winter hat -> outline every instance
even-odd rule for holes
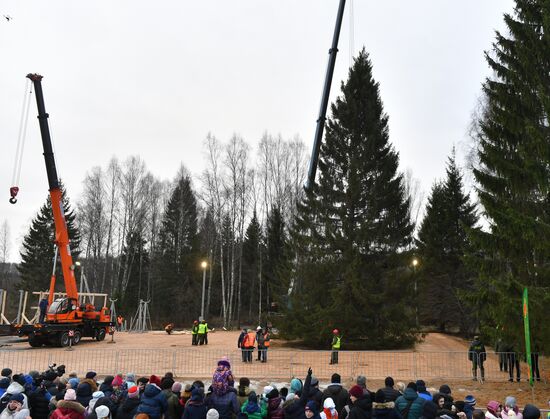
[[[376,393],[374,399],[375,402],[378,403],[384,403],[386,399],[386,397],[384,391],[381,389],[379,389]]]
[[[10,379],[6,377],[2,377],[4,378],[0,379],[0,389],[7,389],[10,383]]]
[[[98,399],[102,397],[105,397],[105,394],[101,391],[96,391],[92,394],[92,398],[94,399]]]
[[[171,391],[175,393],[180,393],[182,390],[183,386],[181,382],[174,382],[171,388]]]
[[[26,383],[25,377],[21,374],[17,374],[13,375],[13,381],[17,382],[18,383],[22,386],[24,387]]]
[[[301,380],[296,378],[293,378],[291,381],[290,386],[290,390],[292,393],[296,393],[302,390],[303,385]]]
[[[218,361],[217,365],[219,366],[223,366],[229,369],[231,368],[230,362],[229,361],[227,357],[223,357]]]
[[[85,378],[88,379],[93,379],[97,376],[96,372],[92,371],[88,371],[90,372],[87,372]]]
[[[108,407],[104,405],[102,405],[95,408],[95,412],[98,419],[106,418],[109,417],[110,413],[110,411]]]
[[[465,404],[471,406],[475,406],[476,404],[476,400],[474,396],[472,395],[467,395],[464,400]]]
[[[239,386],[244,387],[250,386],[250,380],[246,377],[241,377],[239,380]]]
[[[151,375],[149,379],[149,383],[154,384],[160,387],[161,381],[159,377],[155,375]]]
[[[523,412],[523,418],[526,419],[539,419],[541,415],[541,413],[539,409],[535,406],[531,404],[526,404],[524,409]]]
[[[341,383],[341,377],[338,373],[334,373],[331,377],[331,383]]]
[[[505,400],[505,406],[506,406],[510,407],[515,408],[517,404],[515,397],[511,396],[507,396]]]
[[[295,394],[294,393],[290,393],[286,396],[285,401],[289,401],[294,399],[295,398]]]
[[[500,406],[499,402],[492,400],[494,401],[489,401],[487,405],[487,410],[491,413],[496,416],[496,412]]]
[[[258,403],[258,399],[256,394],[253,390],[249,395],[248,398],[248,402],[253,403]]]
[[[118,375],[112,380],[111,386],[112,385],[114,387],[120,387],[123,383],[122,377]]]
[[[440,386],[439,391],[442,394],[449,395],[451,394],[451,390],[449,386],[446,384]]]
[[[126,378],[125,381],[128,382],[133,382],[131,383],[135,382],[135,374],[130,372],[126,374]]]
[[[357,398],[361,398],[363,395],[363,389],[359,384],[358,386],[357,384],[350,388],[349,393],[350,395],[355,397]]]
[[[67,389],[64,396],[64,400],[76,400],[76,394],[75,390],[71,388],[72,389]]]
[[[1,371],[1,376],[4,377],[10,377],[12,374],[12,370],[9,368],[3,368]]]
[[[23,404],[24,400],[24,398],[23,394],[19,393],[18,394],[14,394],[10,396],[9,401],[17,401],[22,404]]]
[[[71,378],[68,382],[71,386],[71,388],[76,389],[79,383],[79,379],[77,378]]]
[[[35,370],[30,370],[32,371],[29,371],[28,375],[32,377],[34,381],[35,380],[40,376],[40,373],[39,372]]]
[[[171,389],[174,383],[174,381],[172,378],[168,377],[165,377],[161,379],[160,384],[160,388],[164,390],[167,389]]]
[[[269,386],[265,386],[263,390],[263,394],[266,398],[268,394],[273,390],[273,386],[267,385]]]
[[[135,398],[139,398],[139,391],[138,387],[134,385],[128,389],[128,397],[133,399]]]
[[[279,392],[277,388],[273,388],[267,395],[268,400],[269,399],[273,399],[279,397]]]
[[[458,412],[463,412],[465,407],[465,402],[463,401],[455,401],[454,404]]]
[[[423,406],[423,411],[422,416],[426,419],[434,419],[438,416],[437,413],[438,406],[434,403],[431,401],[426,401]]]
[[[332,398],[330,397],[327,397],[323,403],[323,407],[327,409],[333,409],[335,408],[335,404]]]
[[[313,412],[315,415],[318,411],[317,407],[317,403],[315,401],[311,400],[309,401],[308,401],[305,407],[305,410],[309,410]]]
[[[311,386],[317,386],[319,384],[319,380],[314,376],[312,376],[311,379]]]
[[[206,415],[206,419],[219,419],[219,414],[217,410],[215,409],[209,409]]]

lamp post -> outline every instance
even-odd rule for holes
[[[206,270],[206,269],[208,265],[206,261],[202,261],[201,264],[201,266],[203,270],[203,275],[202,290],[201,309],[201,318],[204,319],[204,308],[205,290]]]
[[[418,299],[417,284],[416,269],[419,263],[418,259],[415,256],[412,260],[413,273],[414,281],[414,288],[415,308],[415,323],[417,328],[419,327],[418,312]]]

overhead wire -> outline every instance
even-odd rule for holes
[[[12,185],[17,186],[19,183],[24,149],[27,129],[32,90],[32,86],[31,81],[27,79],[24,93],[18,137],[12,177]]]

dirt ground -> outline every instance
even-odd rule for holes
[[[412,351],[340,352],[340,361],[338,365],[328,365],[329,351],[311,351],[288,348],[284,341],[273,340],[267,363],[242,364],[240,351],[236,347],[239,332],[214,331],[208,334],[208,346],[195,347],[191,345],[191,335],[187,332],[178,331],[171,335],[158,331],[140,334],[132,333],[115,333],[113,345],[109,337],[103,342],[84,340],[71,351],[61,348],[30,348],[26,342],[11,338],[0,340],[1,349],[9,349],[0,353],[0,366],[18,367],[23,371],[44,368],[50,362],[65,363],[69,369],[82,373],[92,368],[101,374],[111,374],[117,371],[132,371],[139,375],[162,374],[167,371],[172,371],[185,382],[191,382],[195,378],[209,379],[218,359],[227,355],[232,362],[232,369],[237,379],[242,376],[248,376],[259,389],[272,381],[284,386],[292,376],[304,377],[308,367],[312,367],[322,386],[329,384],[332,373],[339,372],[345,384],[351,385],[356,375],[365,375],[368,379],[368,386],[372,391],[383,386],[383,378],[390,374],[397,381],[407,382],[416,377],[423,378],[429,388],[438,389],[440,385],[446,383],[450,385],[455,399],[462,399],[470,393],[476,397],[478,406],[484,408],[489,400],[503,401],[509,394],[516,397],[520,406],[533,402],[540,407],[546,407],[550,394],[549,376],[550,366],[546,360],[541,360],[542,382],[536,384],[532,390],[525,380],[526,371],[522,370],[522,382],[508,383],[506,373],[500,373],[496,356],[490,353],[485,365],[487,381],[483,384],[469,379],[471,366],[467,359],[468,342],[456,337],[436,333],[430,334]]]

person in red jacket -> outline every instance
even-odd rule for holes
[[[255,345],[256,338],[256,334],[255,332],[250,330],[244,337],[242,342],[241,344],[241,348],[245,354],[245,362],[252,362],[252,355]]]
[[[84,414],[85,410],[84,406],[76,401],[76,393],[74,389],[68,389],[65,394],[64,399],[59,401],[57,404],[57,408],[52,412],[50,419],[84,419]]]

